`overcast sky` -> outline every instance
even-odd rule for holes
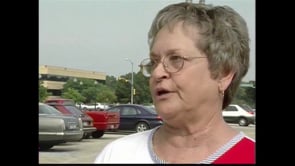
[[[49,65],[101,72],[117,77],[131,72],[131,63],[124,59],[129,58],[134,64],[134,73],[139,71],[138,65],[142,59],[147,58],[149,53],[147,39],[147,34],[153,19],[159,10],[169,4],[177,2],[183,2],[186,0],[39,0],[39,65]],[[250,45],[251,50],[250,61],[250,69],[243,81],[255,80],[255,0],[205,0],[206,4],[221,5],[227,5],[233,8],[242,15],[247,22],[251,40]],[[193,2],[199,2],[199,0],[193,0]]]

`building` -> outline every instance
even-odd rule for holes
[[[106,77],[106,73],[100,72],[83,70],[70,68],[54,66],[45,65],[41,65],[40,67],[39,65],[39,80],[42,81],[43,85],[47,90],[48,92],[52,93],[53,96],[61,96],[61,90],[63,89],[63,85],[67,82],[67,80],[71,79],[83,78],[92,79],[97,82],[104,83],[105,83]]]

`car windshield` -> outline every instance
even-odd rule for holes
[[[80,111],[82,110],[80,110],[76,107],[72,105],[65,105],[66,108],[72,113],[79,116],[82,114],[84,113]]]
[[[152,106],[145,106],[149,112],[153,114],[157,114],[157,113],[154,107]]]
[[[250,112],[254,112],[252,108],[248,105],[246,104],[242,104],[241,107],[247,111]]]
[[[58,115],[62,115],[59,111],[54,108],[54,107],[47,105],[43,104],[45,105],[39,105],[39,114],[47,114]]]

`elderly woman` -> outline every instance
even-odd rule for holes
[[[142,61],[141,68],[144,75],[150,78],[149,84],[155,108],[164,121],[163,125],[147,131],[129,135],[111,142],[96,158],[95,163],[182,163],[229,164],[255,164],[255,141],[248,137],[243,133],[235,130],[224,121],[222,114],[222,110],[229,105],[242,79],[247,72],[249,65],[249,37],[246,23],[242,17],[230,7],[188,3],[179,3],[167,6],[159,12],[153,22],[148,35],[150,47],[150,57]]]

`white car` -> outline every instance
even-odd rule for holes
[[[247,104],[239,105],[235,104],[231,104],[223,110],[222,113],[224,120],[229,123],[236,123],[240,125],[241,126],[247,126],[250,124],[255,124],[255,113],[250,106],[246,105]]]
[[[92,104],[87,104],[79,103],[81,104],[76,104],[77,107],[83,110],[89,110],[102,109],[106,109],[109,107],[100,103]]]

